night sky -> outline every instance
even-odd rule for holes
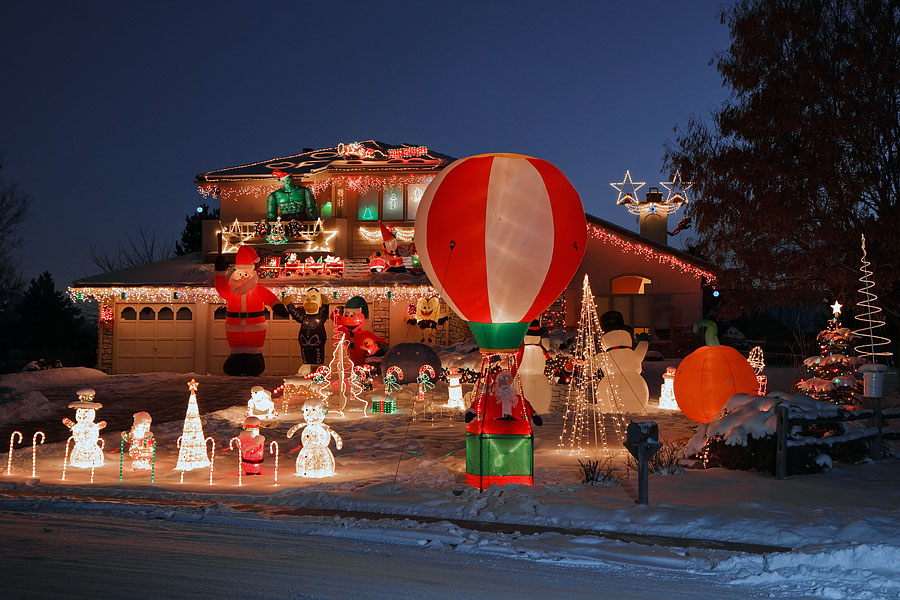
[[[77,278],[99,272],[88,257],[89,240],[110,249],[140,224],[174,245],[188,215],[203,201],[192,182],[197,173],[359,140],[418,144],[457,157],[488,152],[515,152],[547,159],[562,169],[578,189],[587,212],[634,229],[634,217],[615,205],[616,193],[609,185],[630,169],[635,180],[656,186],[670,174],[661,172],[664,141],[673,139],[673,127],[719,104],[727,95],[710,59],[728,47],[728,29],[719,22],[719,2],[311,2],[296,0],[287,3],[165,2],[4,3],[0,11],[0,51],[3,57],[3,92],[0,96],[0,152],[5,166],[0,174],[34,196],[33,215],[25,225],[26,244],[18,253],[26,280],[49,269],[60,290]]]

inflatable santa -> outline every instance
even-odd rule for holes
[[[525,397],[537,413],[545,413],[549,411],[552,398],[552,389],[548,378],[545,374],[546,361],[549,356],[547,349],[549,338],[545,328],[540,327],[540,320],[535,320],[531,324],[517,353],[517,361],[518,367],[517,374]]]
[[[386,227],[382,222],[380,226],[383,242],[383,253],[387,272],[407,272],[403,262],[402,257],[399,252],[400,247],[396,238],[392,231]]]
[[[270,306],[275,313],[282,317],[288,317],[288,311],[272,291],[258,283],[258,276],[254,267],[258,260],[257,253],[250,246],[241,246],[236,255],[235,267],[231,274],[227,275],[227,258],[223,255],[217,256],[215,264],[215,288],[226,303],[225,331],[230,350],[230,356],[224,361],[223,370],[228,376],[258,376],[265,370],[265,361],[262,353],[268,327],[265,306]]]
[[[466,413],[465,419],[468,424],[466,436],[466,481],[468,485],[482,489],[491,485],[516,484],[533,485],[533,435],[532,424],[542,426],[542,420],[529,403],[517,390],[514,376],[507,370],[502,370],[491,376],[486,393],[475,401]]]

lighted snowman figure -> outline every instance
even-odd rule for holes
[[[461,411],[465,411],[467,406],[465,402],[462,390],[461,379],[462,375],[458,369],[452,369],[448,374],[448,381],[449,385],[448,389],[449,395],[447,406],[447,408],[456,409]]]
[[[151,462],[155,451],[155,440],[150,430],[152,419],[149,413],[142,411],[133,415],[134,422],[130,432],[122,434],[124,439],[130,444],[129,455],[132,460],[132,470],[150,470],[152,466]]]
[[[649,343],[641,340],[632,350],[632,336],[627,330],[618,329],[605,332],[601,337],[601,345],[605,352],[598,353],[596,362],[604,372],[604,376],[600,381],[598,387],[599,399],[607,401],[608,405],[618,412],[645,412],[649,398],[649,387],[641,374],[643,358],[646,354]]]
[[[97,423],[93,422],[96,415],[96,409],[102,408],[102,404],[93,401],[96,392],[88,387],[77,391],[79,401],[68,404],[68,408],[76,408],[76,421],[65,418],[61,421],[71,430],[74,441],[74,446],[69,461],[70,466],[85,468],[98,467],[104,465],[104,456],[100,445],[99,431],[108,424],[104,421]]]
[[[335,472],[335,459],[329,448],[330,437],[334,438],[337,450],[341,449],[343,444],[342,438],[327,425],[324,421],[327,410],[325,403],[318,399],[305,401],[303,408],[304,423],[299,423],[291,428],[286,435],[289,439],[299,430],[303,429],[301,437],[302,448],[297,458],[295,476],[311,478],[321,478],[333,476]]]
[[[248,402],[247,416],[252,417],[260,417],[266,419],[270,419],[279,415],[275,410],[275,405],[271,393],[261,386],[253,386],[251,389],[251,397]]]

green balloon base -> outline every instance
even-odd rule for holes
[[[523,341],[531,322],[517,323],[489,323],[467,322],[477,344],[482,352],[516,352]]]

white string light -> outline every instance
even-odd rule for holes
[[[199,385],[193,378],[188,384],[190,392],[189,402],[183,426],[183,432],[180,438],[179,453],[175,469],[183,472],[199,468],[205,468],[210,466],[210,461],[206,451],[206,439],[203,433],[196,396],[196,392]]]
[[[857,305],[861,310],[855,318],[866,326],[853,331],[854,335],[865,339],[863,343],[856,346],[855,352],[872,362],[877,362],[878,357],[892,357],[890,349],[891,339],[876,334],[875,330],[885,326],[885,321],[878,316],[883,310],[877,305],[878,297],[872,290],[875,284],[870,278],[874,273],[869,269],[870,263],[867,258],[865,235],[861,234],[861,245],[862,253],[860,270],[863,274],[859,279],[862,286],[858,291],[865,297]]]

